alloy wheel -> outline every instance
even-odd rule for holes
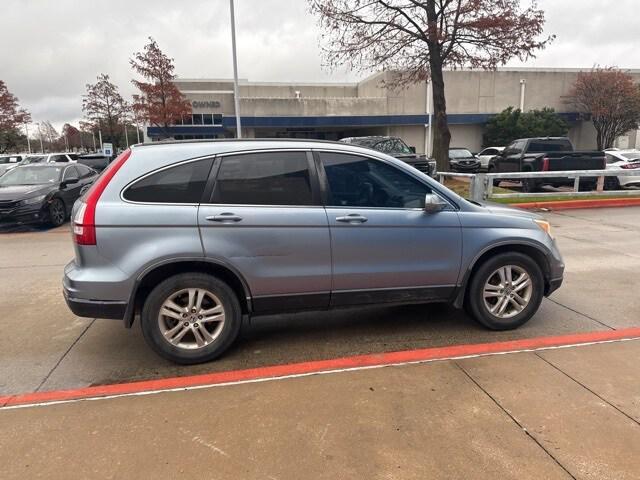
[[[494,316],[501,319],[505,319],[513,317],[522,312],[527,306],[531,299],[533,291],[533,284],[530,276],[525,269],[516,265],[505,265],[496,270],[490,275],[485,283],[483,290],[483,298],[486,309]]]
[[[209,345],[219,337],[223,329],[225,321],[225,309],[218,297],[208,290],[200,288],[190,288],[180,290],[172,294],[163,302],[158,315],[158,322],[162,335],[167,342],[176,347],[190,350],[203,348]]]

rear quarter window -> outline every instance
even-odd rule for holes
[[[124,190],[123,195],[124,200],[145,203],[184,203],[189,204],[200,203],[207,181],[208,176],[214,159],[207,159],[184,163],[152,173],[135,182]]]

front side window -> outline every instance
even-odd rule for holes
[[[320,157],[324,166],[329,187],[329,197],[327,202],[328,206],[347,207],[398,208],[423,208],[426,194],[432,193],[430,187],[397,168],[382,161],[354,155],[335,153],[321,153]]]
[[[147,203],[186,203],[191,204],[200,202],[204,191],[213,160],[207,159],[182,164],[156,172],[136,182],[125,190],[123,196],[124,200]]]
[[[77,171],[75,166],[71,166],[71,167],[66,168],[63,178],[63,180],[78,179],[79,177],[78,171]]]
[[[278,152],[268,153],[264,152],[230,156],[223,158],[218,172],[212,200],[213,204],[258,205],[296,205],[300,206],[313,205],[312,193],[308,160],[305,152]]]

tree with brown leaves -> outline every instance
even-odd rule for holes
[[[131,67],[140,75],[149,81],[131,80],[141,93],[134,96],[133,108],[138,116],[150,124],[161,128],[167,138],[169,135],[169,127],[186,115],[191,115],[192,110],[189,102],[178,89],[173,82],[176,77],[174,73],[174,60],[163,53],[155,40],[149,36],[149,41],[142,52],[137,52],[130,60]]]
[[[597,148],[600,150],[612,147],[617,137],[621,136],[631,130],[636,130],[640,122],[640,86],[635,84],[632,77],[623,71],[610,67],[604,68],[594,68],[591,72],[580,72],[570,94],[570,103],[574,104],[579,111],[590,115],[597,133]]]
[[[311,12],[318,15],[320,25],[324,32],[322,38],[326,60],[331,67],[346,65],[364,72],[382,69],[397,72],[389,83],[391,87],[401,87],[428,79],[432,80],[435,130],[433,151],[439,171],[449,170],[448,151],[451,137],[447,120],[443,69],[466,67],[488,69],[494,69],[515,57],[524,60],[534,56],[535,51],[544,47],[553,38],[538,39],[544,29],[544,14],[533,1],[529,7],[521,9],[520,0],[309,0]]]
[[[130,107],[120,94],[117,86],[110,81],[109,75],[102,74],[97,77],[97,82],[94,84],[86,84],[87,93],[83,97],[83,110],[86,122],[91,123],[96,131],[100,130],[105,137],[117,148],[120,140],[122,128],[122,123]]]
[[[26,138],[21,130],[21,126],[31,121],[30,114],[24,109],[20,108],[18,98],[9,91],[4,81],[0,80],[0,153],[4,153],[10,150],[17,149],[22,143],[26,143]]]

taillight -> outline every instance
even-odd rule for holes
[[[629,163],[623,164],[622,163],[621,168],[626,169],[636,169],[640,168],[640,162],[633,162]]]
[[[542,171],[549,171],[549,164],[550,160],[548,157],[544,157],[542,161]]]
[[[131,155],[131,150],[127,149],[110,164],[107,167],[87,192],[79,207],[73,220],[73,233],[74,241],[79,245],[96,245],[95,213],[98,200],[106,188],[108,184],[120,168]]]

